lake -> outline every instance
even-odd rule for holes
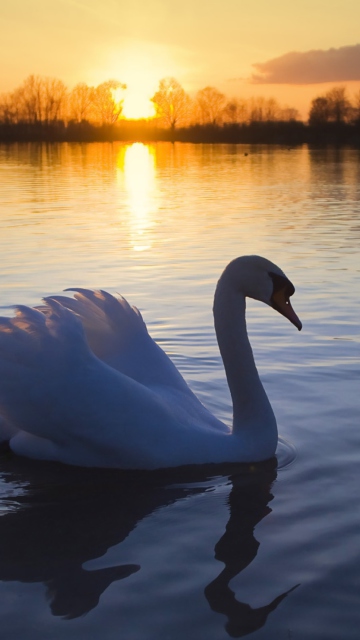
[[[280,265],[297,289],[292,303],[304,325],[301,333],[275,311],[250,299],[247,312],[248,330],[259,371],[275,412],[281,437],[277,459],[261,465],[206,467],[152,473],[88,470],[27,461],[5,452],[0,455],[0,610],[2,635],[7,640],[117,639],[132,640],[221,640],[251,635],[255,640],[357,640],[359,636],[360,534],[360,329],[360,152],[354,149],[229,145],[103,144],[34,144],[0,145],[1,313],[8,316],[14,303],[37,304],[43,295],[59,293],[66,287],[81,286],[119,292],[140,308],[151,334],[168,353],[200,399],[221,419],[231,424],[230,399],[213,327],[212,296],[222,269],[234,256],[259,253]]]

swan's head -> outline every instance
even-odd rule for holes
[[[295,293],[295,287],[280,268],[269,260],[259,256],[243,256],[234,260],[229,264],[224,273],[230,278],[233,287],[247,296],[263,302],[270,306],[290,320],[300,331],[302,327],[302,323],[291,306],[290,297]]]

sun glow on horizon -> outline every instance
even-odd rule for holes
[[[115,61],[112,66],[117,66],[116,75],[122,82],[126,84],[126,88],[122,95],[123,103],[123,107],[122,116],[127,119],[153,118],[155,114],[154,106],[150,100],[156,91],[161,77],[161,66],[158,65],[156,57],[150,55],[146,55],[143,51],[135,49],[131,47],[121,54],[121,65],[116,65]]]
[[[150,100],[155,91],[152,88],[149,92],[149,87],[144,86],[144,83],[137,84],[133,83],[127,85],[127,89],[125,91],[122,116],[128,119],[137,119],[146,118],[146,119],[155,117],[155,111],[154,106]]]
[[[101,75],[104,76],[104,68],[108,69],[106,75],[117,79],[128,87],[122,92],[123,106],[122,116],[127,119],[155,118],[155,108],[150,99],[157,90],[161,79],[167,76],[178,76],[181,71],[174,59],[171,50],[160,45],[138,42],[127,43],[122,50],[108,52],[106,61],[102,60],[101,69]],[[97,76],[100,69],[100,65],[97,71]]]

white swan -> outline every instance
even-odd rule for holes
[[[76,289],[75,297],[55,296],[44,299],[45,305],[34,309],[18,305],[15,318],[0,318],[0,435],[9,440],[11,449],[16,453],[30,458],[52,460],[74,465],[134,469],[153,469],[192,464],[260,461],[273,457],[277,443],[277,429],[275,417],[258,375],[246,330],[245,315],[245,297],[249,296],[270,305],[286,317],[300,330],[301,324],[288,299],[294,292],[293,285],[276,265],[259,256],[245,256],[236,259],[227,266],[217,285],[214,302],[215,328],[233,402],[233,426],[232,430],[211,414],[194,395],[170,359],[150,337],[140,313],[123,299],[104,292]]]

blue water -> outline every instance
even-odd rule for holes
[[[359,328],[360,154],[358,150],[165,144],[152,145],[86,144],[0,146],[0,305],[7,316],[15,303],[36,304],[42,296],[73,286],[100,287],[120,292],[140,308],[151,333],[172,358],[201,400],[224,421],[231,422],[230,400],[213,329],[211,311],[213,290],[223,267],[236,256],[255,252],[276,262],[295,284],[294,308],[305,325],[301,333],[272,310],[250,300],[248,307],[248,327],[258,367],[277,418],[283,441],[278,450],[279,469],[270,463],[251,467],[198,468],[181,473],[135,474],[78,470],[26,461],[4,453],[0,457],[0,604],[1,629],[6,640],[64,638],[147,640],[222,639],[252,634],[256,639],[358,639],[360,571],[358,535],[360,524],[359,485],[360,333]]]

